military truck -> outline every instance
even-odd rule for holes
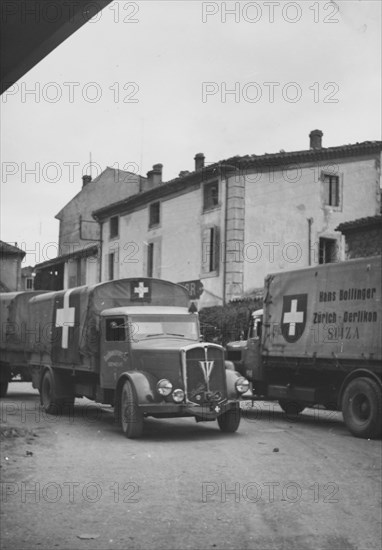
[[[222,346],[200,342],[198,315],[190,303],[187,290],[183,286],[157,279],[143,278],[139,279],[124,279],[66,290],[36,294],[18,293],[12,297],[0,294],[0,304],[3,311],[2,325],[0,374],[2,387],[6,387],[14,368],[22,368],[30,374],[33,386],[39,390],[42,406],[47,413],[57,413],[72,405],[76,397],[85,397],[98,402],[113,405],[116,418],[128,438],[138,437],[142,434],[144,417],[193,417],[198,421],[216,421],[223,432],[236,432],[240,422],[239,397],[248,390],[249,382],[233,370],[226,369]]]
[[[282,408],[290,414],[299,414],[305,407],[321,405],[328,409],[342,411],[345,423],[353,435],[363,438],[375,438],[381,434],[382,404],[381,321],[382,314],[381,299],[381,256],[376,256],[267,275],[265,281],[263,309],[253,312],[250,318],[247,341],[228,343],[226,358],[234,362],[237,370],[252,382],[253,398],[277,400]]]

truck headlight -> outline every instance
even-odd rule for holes
[[[249,382],[246,378],[242,377],[240,377],[236,380],[235,385],[237,392],[242,394],[247,392],[249,388]]]
[[[173,400],[177,403],[179,403],[183,401],[185,395],[183,390],[181,389],[175,389],[172,394]]]
[[[173,387],[171,382],[166,379],[162,379],[158,381],[156,388],[158,393],[162,396],[166,396],[170,395],[171,392]]]

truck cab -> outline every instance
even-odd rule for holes
[[[246,338],[238,341],[230,342],[226,345],[226,356],[227,360],[233,362],[235,369],[244,376],[253,379],[254,371],[259,369],[259,364],[261,351],[260,347],[263,318],[263,309],[258,309],[251,313],[246,334]]]
[[[131,438],[138,437],[142,431],[144,418],[150,416],[158,418],[190,416],[199,421],[212,421],[217,419],[220,429],[227,432],[237,431],[240,420],[238,397],[248,389],[249,383],[236,372],[225,369],[224,349],[218,345],[200,342],[198,315],[183,307],[159,306],[107,308],[101,312],[100,351],[100,385],[104,395],[112,395],[116,415],[126,436]]]
[[[119,376],[126,370],[139,370],[142,364],[145,364],[145,371],[152,371],[153,376],[163,369],[171,369],[166,362],[173,354],[178,352],[180,346],[194,344],[199,342],[199,324],[197,315],[188,313],[187,308],[157,306],[159,307],[124,307],[105,310],[101,313],[102,319],[100,365],[100,374],[101,386],[105,388],[114,388]],[[155,357],[155,365],[147,365]],[[176,375],[175,371],[168,374],[172,378]]]

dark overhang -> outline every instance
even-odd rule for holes
[[[2,0],[1,5],[1,40],[0,44],[1,84],[1,94],[13,85],[45,57],[111,2],[112,0]]]
[[[75,252],[60,256],[43,262],[35,265],[35,270],[37,271],[52,267],[57,266],[71,260],[77,260],[82,258],[86,258],[92,256],[96,256],[98,253],[98,245],[92,245],[90,246],[86,246],[82,249]]]
[[[346,222],[339,224],[335,230],[341,232],[345,234],[356,231],[359,231],[382,227],[382,215],[375,215],[377,216],[366,217],[357,219],[352,221]]]

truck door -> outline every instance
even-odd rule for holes
[[[128,325],[126,317],[118,316],[102,318],[101,346],[100,363],[100,382],[102,388],[110,389],[114,389],[119,376],[124,371],[129,370],[130,360],[130,349],[128,337]]]
[[[261,341],[262,319],[262,315],[258,315],[254,314],[251,318],[247,340],[247,346],[244,355],[244,376],[254,382],[263,380],[262,364],[261,357]]]

